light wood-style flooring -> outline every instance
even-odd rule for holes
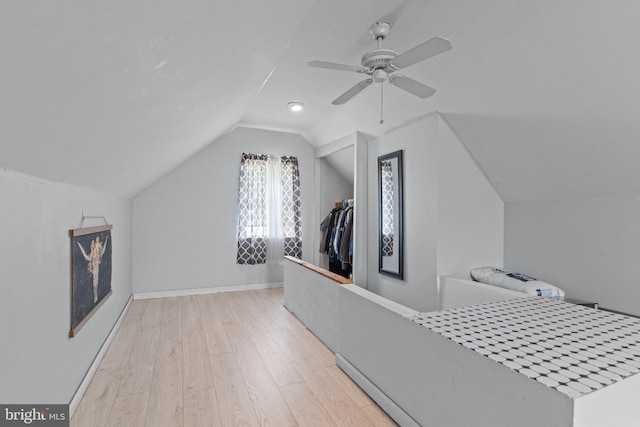
[[[184,427],[247,426],[392,426],[396,425],[371,399],[336,366],[333,354],[291,314],[282,306],[283,289],[265,290],[134,301],[71,421],[71,427],[114,426]]]

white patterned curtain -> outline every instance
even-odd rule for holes
[[[243,153],[240,168],[238,215],[238,241],[237,264],[277,264],[282,262],[283,254],[301,258],[301,200],[298,164],[296,157],[282,157]]]
[[[237,264],[263,264],[266,260],[267,245],[266,238],[266,199],[267,177],[267,156],[263,155],[243,153],[240,167],[239,190],[238,223],[238,241]]]
[[[266,221],[267,227],[266,231],[267,245],[267,264],[277,264],[283,261],[284,248],[282,204],[282,185],[280,161],[280,157],[269,156],[267,160],[267,174]]]
[[[284,246],[284,254],[298,258],[302,258],[302,203],[298,162],[297,157],[287,156],[281,157],[282,181],[282,210]]]

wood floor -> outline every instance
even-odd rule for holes
[[[393,421],[335,365],[334,355],[292,315],[282,305],[283,289],[265,290],[134,301],[71,421],[71,427],[114,426],[184,427],[245,426],[396,426]]]

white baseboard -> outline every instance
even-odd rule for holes
[[[114,338],[133,300],[133,294],[128,301],[99,351],[93,361],[79,386],[69,404],[69,419],[73,416],[93,377],[105,355],[105,354]]]
[[[263,283],[243,285],[239,285],[216,287],[192,289],[165,291],[138,293],[134,293],[133,297],[136,300],[186,296],[239,291],[256,290],[276,288],[282,288],[285,284],[282,282],[274,282],[270,283]]]
[[[393,419],[402,427],[421,427],[418,423],[383,392],[356,368],[341,355],[336,352],[336,364],[357,384]]]

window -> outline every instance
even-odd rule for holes
[[[300,183],[297,158],[289,156],[270,156],[262,154],[251,154],[243,153],[240,168],[238,215],[238,241],[237,264],[275,264],[281,262],[284,254],[300,258],[302,250],[301,227],[301,200]]]

